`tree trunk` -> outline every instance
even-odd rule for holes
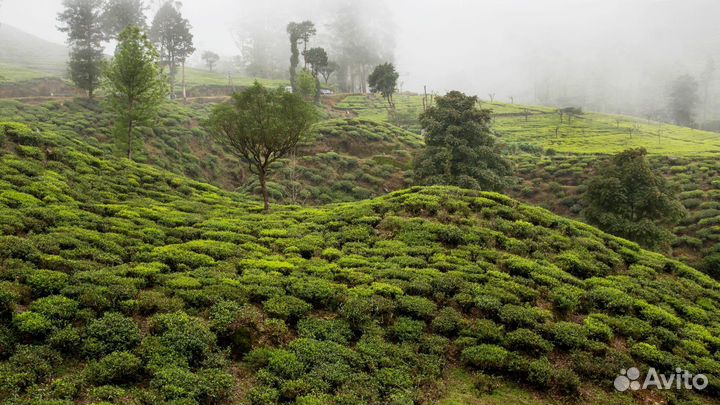
[[[185,62],[183,59],[182,66],[182,87],[183,101],[186,102],[187,102],[186,86],[185,79]]]
[[[314,100],[316,104],[320,104],[321,84],[317,73],[314,75],[316,87],[316,91],[314,96]]]
[[[270,208],[269,199],[266,182],[266,174],[265,172],[262,168],[259,172],[259,178],[263,200],[264,206],[264,211],[268,212]]]
[[[132,160],[132,135],[133,125],[132,121],[129,121],[128,126],[128,130],[127,137],[128,145],[127,156],[129,160]]]

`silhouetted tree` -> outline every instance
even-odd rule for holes
[[[233,94],[231,102],[215,106],[207,123],[210,132],[235,155],[248,165],[250,172],[258,176],[265,210],[269,210],[269,198],[267,190],[267,179],[274,162],[288,155],[309,131],[317,116],[315,109],[312,105],[305,102],[299,95],[287,92],[282,89],[269,90],[256,82],[253,86],[242,92]]]
[[[333,73],[337,71],[339,67],[337,63],[332,61],[329,61],[325,66],[321,67],[319,71],[322,76],[324,80],[325,84],[327,84],[329,79],[332,75]]]
[[[298,43],[301,39],[304,44],[304,52],[311,36],[315,35],[316,31],[314,24],[310,21],[304,21],[299,23],[291,22],[287,25],[286,30],[289,36],[291,49],[290,64],[289,71],[291,84],[293,91],[297,91],[296,84],[297,67],[299,63],[299,58],[300,52],[298,48]]]
[[[670,91],[670,101],[669,110],[674,123],[678,125],[691,127],[695,125],[694,117],[695,109],[699,100],[698,95],[698,83],[691,75],[684,75],[679,77],[672,83]]]
[[[156,116],[159,107],[167,96],[168,88],[166,81],[159,64],[158,52],[146,36],[136,26],[128,26],[118,37],[118,44],[113,58],[108,65],[105,71],[105,78],[106,104],[115,117],[115,130],[117,136],[125,136],[127,144],[127,159],[132,159],[134,132],[141,126],[147,126]]]
[[[162,66],[168,66],[171,91],[171,97],[175,98],[175,83],[177,72],[179,65],[183,68],[182,86],[184,95],[185,86],[184,79],[184,67],[186,59],[195,51],[193,44],[193,36],[191,32],[191,27],[187,19],[183,18],[179,10],[179,2],[168,1],[160,7],[153,20],[150,32],[150,38],[158,47]]]
[[[102,72],[103,54],[102,42],[104,36],[102,32],[100,19],[102,0],[65,0],[63,4],[64,10],[58,14],[58,21],[62,24],[57,28],[68,35],[67,42],[70,46],[69,71],[71,80],[80,88],[86,91],[89,98],[93,99],[94,91],[99,85]]]
[[[202,59],[204,60],[206,65],[210,71],[212,71],[215,64],[220,60],[220,56],[216,53],[211,51],[205,51],[202,55]]]
[[[587,204],[583,214],[587,221],[605,231],[636,242],[647,248],[658,248],[671,238],[670,228],[685,215],[685,209],[679,200],[675,197],[662,176],[653,173],[645,157],[647,153],[644,148],[626,150],[610,158],[596,168],[596,175],[588,181],[584,199]]]
[[[132,25],[138,27],[142,30],[147,29],[145,15],[144,13],[145,7],[142,0],[108,0],[104,5],[101,17],[102,29],[106,39],[117,39],[117,36],[127,27]]]
[[[502,190],[506,183],[506,178],[511,172],[510,164],[501,156],[491,129],[491,110],[477,108],[477,97],[466,95],[458,91],[452,91],[443,96],[435,97],[435,104],[427,108],[420,116],[420,122],[424,131],[426,148],[415,161],[414,169],[417,181],[421,184],[430,185],[434,184],[453,185],[468,188],[497,191]]]

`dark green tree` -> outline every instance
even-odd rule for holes
[[[506,183],[506,178],[511,172],[510,164],[501,156],[491,129],[491,111],[477,107],[477,97],[466,95],[458,91],[452,91],[443,96],[437,97],[435,104],[420,115],[420,122],[424,131],[426,148],[415,161],[415,173],[418,183],[429,185],[435,184],[452,185],[468,188],[497,191],[502,190]]]
[[[171,91],[171,97],[175,98],[175,86],[178,67],[182,67],[183,72],[182,85],[184,95],[185,86],[184,79],[184,67],[186,59],[195,51],[193,43],[193,36],[191,32],[191,27],[188,20],[183,17],[179,10],[180,3],[173,1],[167,1],[160,7],[153,20],[150,31],[150,38],[155,43],[159,50],[162,65],[168,67]]]
[[[102,43],[104,36],[102,30],[100,17],[102,4],[102,0],[67,0],[63,1],[64,10],[57,15],[60,25],[58,29],[68,35],[67,42],[70,46],[69,71],[70,79],[80,88],[86,91],[89,98],[93,98],[95,89],[99,86],[102,74],[103,52]]]
[[[670,100],[669,109],[673,122],[678,125],[690,127],[696,126],[694,121],[695,110],[699,101],[698,90],[698,83],[691,75],[684,75],[679,77],[671,84],[670,93]]]
[[[267,189],[267,179],[273,163],[289,154],[297,144],[309,131],[317,116],[315,108],[303,100],[299,95],[287,92],[282,89],[270,90],[256,82],[253,86],[242,92],[233,94],[231,103],[217,105],[211,113],[207,123],[209,129],[216,139],[228,148],[228,150],[248,165],[249,171],[258,177],[265,210],[269,210],[269,197]]]
[[[127,158],[131,160],[135,133],[139,127],[146,126],[153,121],[161,104],[168,94],[168,88],[165,77],[159,65],[158,52],[146,36],[136,26],[128,26],[118,37],[118,44],[113,58],[105,70],[105,89],[107,96],[105,101],[109,110],[113,113],[115,120],[115,135],[122,138],[127,142]]]
[[[106,39],[117,39],[118,35],[127,27],[132,25],[138,27],[142,30],[147,29],[145,14],[144,15],[145,6],[142,0],[108,0],[104,5],[101,17],[102,29]]]
[[[304,58],[306,62],[310,67],[310,71],[315,81],[315,103],[319,102],[320,98],[320,72],[328,63],[328,57],[326,51],[320,47],[315,47],[309,49],[303,53]]]
[[[609,233],[634,241],[647,248],[658,249],[673,236],[669,229],[687,213],[680,201],[676,198],[663,177],[654,173],[648,164],[644,148],[626,150],[610,158],[596,168],[596,175],[587,182],[587,189],[583,197],[587,205],[583,213],[585,219],[590,223]]]
[[[395,69],[394,65],[391,63],[384,63],[375,67],[375,68],[368,78],[369,87],[371,92],[376,93],[380,93],[387,101],[391,108],[394,108],[393,95],[397,87],[397,82],[399,75]]]
[[[316,28],[312,22],[307,20],[299,23],[291,22],[287,25],[286,30],[289,36],[291,49],[290,64],[289,72],[291,85],[294,92],[296,89],[296,82],[297,68],[299,61],[300,52],[298,46],[298,42],[302,39],[304,46],[304,51],[307,51],[307,44],[312,36],[316,34]]]

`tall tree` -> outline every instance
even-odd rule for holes
[[[201,57],[210,71],[212,72],[214,65],[220,60],[220,56],[216,53],[211,51],[204,51]]]
[[[175,85],[178,67],[183,67],[182,89],[184,94],[185,89],[184,76],[184,67],[186,59],[195,51],[193,44],[193,36],[191,32],[191,27],[188,20],[183,17],[179,10],[180,3],[175,1],[167,1],[160,8],[154,17],[150,31],[150,37],[154,43],[158,45],[162,66],[168,66],[171,91],[171,97],[175,98]]]
[[[142,0],[108,0],[104,5],[101,17],[102,29],[106,39],[117,39],[118,35],[127,27],[133,25],[138,27],[143,30],[146,29],[146,18],[144,12],[146,8]]]
[[[146,36],[136,26],[128,26],[118,37],[118,44],[113,58],[108,65],[105,72],[106,105],[115,117],[115,132],[117,137],[124,137],[127,144],[127,159],[132,159],[134,136],[139,127],[146,126],[156,117],[158,109],[167,95],[169,90],[165,77],[159,64],[159,56],[156,49]]]
[[[320,72],[328,63],[328,57],[326,51],[320,47],[315,47],[307,50],[303,53],[304,58],[306,62],[310,67],[310,71],[315,81],[315,102],[319,102],[320,96],[320,79],[319,81]]]
[[[420,115],[420,122],[424,131],[426,148],[415,162],[415,174],[419,184],[443,184],[484,190],[501,191],[506,183],[506,178],[511,172],[510,164],[501,156],[491,129],[491,110],[477,108],[477,97],[466,95],[458,91],[452,91],[443,96],[435,97],[435,105],[428,108]]]
[[[710,100],[710,89],[714,81],[717,68],[714,59],[708,58],[706,66],[701,75],[701,81],[703,93],[702,108],[702,122],[703,126],[708,122],[707,112],[709,108]]]
[[[102,42],[103,36],[100,17],[102,4],[102,0],[63,0],[64,10],[58,16],[59,25],[58,29],[68,35],[67,41],[70,46],[69,71],[71,80],[80,88],[86,91],[89,98],[93,98],[95,89],[99,86],[102,72],[103,54]]]
[[[675,79],[671,85],[670,92],[670,99],[669,110],[675,124],[685,126],[691,127],[695,125],[694,116],[696,107],[699,100],[698,93],[698,83],[691,75],[684,75]]]
[[[397,82],[399,75],[396,71],[394,65],[386,62],[375,67],[375,68],[368,78],[368,82],[371,92],[376,93],[380,93],[387,101],[390,107],[394,109],[393,95],[397,87]]]
[[[269,90],[256,82],[253,86],[242,92],[233,94],[231,103],[217,105],[211,113],[207,124],[211,133],[235,155],[248,165],[250,172],[258,176],[265,210],[270,208],[267,186],[267,179],[273,163],[289,154],[297,144],[309,131],[317,116],[315,109],[296,94],[286,92],[282,89]]]
[[[329,26],[333,39],[331,44],[333,57],[340,66],[337,72],[337,80],[341,90],[348,92],[367,92],[367,79],[373,67],[385,61],[392,61],[395,44],[393,25],[391,15],[388,9],[387,1],[379,0],[365,0],[361,2],[355,1],[335,1],[335,15]]]
[[[647,248],[657,248],[670,239],[671,235],[670,228],[685,215],[685,208],[674,195],[663,177],[652,172],[645,157],[647,153],[644,148],[626,150],[614,156],[596,168],[596,175],[589,180],[584,197],[587,207],[582,213],[588,222],[612,234],[632,240]]]
[[[286,30],[289,36],[291,51],[289,72],[291,85],[295,92],[297,84],[296,85],[297,68],[299,61],[300,52],[298,46],[298,42],[302,39],[304,46],[304,51],[306,50],[307,44],[312,36],[315,35],[316,31],[314,24],[310,21],[307,20],[299,23],[291,22],[287,25]]]

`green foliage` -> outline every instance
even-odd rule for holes
[[[108,354],[117,351],[123,351],[133,349],[140,341],[140,331],[138,327],[132,319],[117,313],[106,313],[101,317],[90,322],[86,330],[86,335],[84,341],[84,349],[87,354],[94,356]]]
[[[588,206],[584,212],[584,216],[591,223],[610,233],[635,241],[646,247],[655,248],[667,242],[669,235],[668,228],[685,215],[685,210],[674,196],[663,178],[653,173],[645,158],[647,152],[643,149],[631,149],[614,156],[607,162],[598,168],[598,175],[588,182],[585,196]]]
[[[316,94],[319,90],[316,84],[316,79],[313,75],[309,70],[303,69],[296,77],[296,93],[300,96],[306,101],[312,101]]]
[[[98,361],[94,361],[89,363],[84,371],[86,380],[91,383],[97,385],[113,383],[125,383],[137,378],[142,366],[142,362],[139,358],[128,352],[114,352],[103,357]]]
[[[318,207],[281,206],[262,216],[249,198],[140,164],[111,158],[109,147],[79,141],[67,128],[57,132],[33,130],[20,137],[10,137],[0,164],[0,188],[34,196],[36,205],[12,207],[0,202],[2,237],[0,300],[4,324],[0,326],[0,401],[24,403],[34,400],[99,401],[138,403],[221,403],[235,401],[237,393],[248,392],[245,401],[257,403],[385,403],[429,400],[448,369],[481,370],[504,381],[512,381],[554,395],[576,395],[578,383],[592,392],[602,392],[621,367],[679,364],[698,370],[715,370],[713,354],[720,345],[717,335],[717,282],[694,269],[583,224],[522,204],[500,194],[447,187],[411,188],[366,201]],[[17,138],[44,151],[49,144],[55,156],[50,159],[16,150]],[[377,134],[380,143],[404,133]],[[39,178],[46,179],[52,188],[37,188]],[[632,359],[622,352],[628,346]]]
[[[380,93],[388,102],[391,107],[394,107],[393,99],[393,95],[396,91],[399,74],[392,63],[386,62],[375,67],[368,78],[368,84],[371,92],[376,93]]]
[[[263,307],[268,314],[275,317],[292,320],[297,319],[312,309],[312,305],[311,305],[299,298],[285,295],[285,296],[274,297],[264,302]]]
[[[489,371],[495,371],[504,369],[506,366],[508,356],[508,352],[504,349],[498,346],[486,344],[474,346],[464,349],[461,354],[462,361],[467,364],[482,370]]]
[[[181,15],[178,4],[171,2],[165,2],[158,9],[153,19],[149,32],[149,36],[161,51],[159,56],[162,63],[169,68],[170,89],[171,97],[175,98],[175,79],[178,67],[181,63],[184,66],[186,60],[195,50],[193,43],[193,35],[190,30],[191,28],[189,21]]]
[[[125,137],[128,159],[132,159],[132,155],[135,131],[140,127],[149,125],[156,116],[159,107],[167,94],[167,89],[162,72],[159,68],[157,51],[138,27],[129,26],[120,33],[114,58],[110,62],[104,72],[105,78],[106,105],[112,112],[115,118],[115,132],[117,137]]]
[[[491,122],[490,111],[477,108],[477,98],[455,91],[451,91],[445,96],[436,98],[436,105],[429,108],[422,114],[420,120],[425,133],[426,148],[421,156],[416,160],[414,174],[421,184],[448,184],[462,187],[494,191],[501,190],[505,184],[505,178],[510,172],[510,164],[499,154],[490,128]]]
[[[251,167],[251,172],[258,176],[266,211],[269,207],[267,185],[267,177],[273,163],[289,154],[302,138],[306,136],[316,116],[315,110],[295,94],[285,92],[283,89],[269,90],[257,83],[241,93],[234,93],[231,104],[220,104],[215,106],[208,121],[210,132],[235,155]]]
[[[71,0],[64,2],[64,10],[58,14],[58,20],[61,24],[59,30],[68,34],[67,42],[71,47],[69,65],[70,78],[76,86],[88,92],[89,98],[93,98],[93,93],[100,83],[103,58],[101,12],[102,2],[98,0]]]

